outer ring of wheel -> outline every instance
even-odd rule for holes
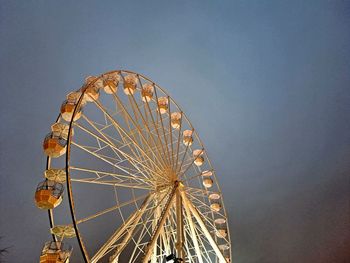
[[[73,121],[77,112],[81,105],[86,89],[91,86],[105,75],[113,73],[126,73],[133,74],[146,80],[153,84],[155,88],[159,89],[168,96],[169,100],[175,104],[192,129],[194,129],[192,124],[185,113],[181,109],[177,103],[173,100],[163,88],[158,85],[148,78],[138,73],[132,71],[126,70],[114,70],[112,71],[106,72],[100,75],[86,86],[82,90],[81,94],[76,104],[73,112],[72,117],[69,123],[69,129],[67,139],[67,146],[65,162],[66,162],[65,170],[66,174],[66,184],[68,195],[68,199],[71,216],[73,224],[76,234],[78,241],[79,246],[85,262],[89,263],[90,259],[78,227],[76,221],[74,202],[69,170],[70,156],[70,150],[72,135],[72,128]],[[53,211],[51,208],[48,213],[50,228],[54,227],[54,218]],[[230,257],[232,260],[232,251],[230,235],[230,230],[227,224],[228,239],[230,246]],[[223,211],[227,220],[228,225],[228,218],[226,211],[223,196],[221,195]],[[199,137],[198,133],[196,131],[194,134],[201,147],[204,149],[204,145]],[[222,192],[217,179],[215,171],[213,175],[218,189],[220,193]],[[46,169],[49,169],[51,165],[51,157],[47,157]],[[206,151],[205,152],[206,158],[210,167],[212,167],[211,163]],[[53,239],[57,241],[56,235],[52,234]],[[61,115],[59,115],[56,120],[56,122],[59,121]],[[214,169],[211,170],[216,171]]]

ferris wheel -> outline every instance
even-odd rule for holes
[[[43,147],[47,160],[43,181],[39,183],[35,192],[35,202],[38,208],[48,211],[52,240],[45,243],[40,256],[40,263],[68,262],[72,256],[72,246],[76,247],[74,258],[80,257],[79,262],[148,263],[168,262],[214,263],[231,262],[231,245],[227,217],[220,188],[213,168],[199,136],[186,115],[169,95],[153,81],[137,73],[124,70],[118,70],[105,73],[98,77],[88,76],[81,88],[68,94],[61,107],[59,116],[51,126],[51,132],[44,138]]]

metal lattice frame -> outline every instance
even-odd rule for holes
[[[129,262],[162,262],[165,256],[174,252],[186,262],[228,262],[231,258],[231,246],[226,214],[220,188],[217,182],[215,173],[200,138],[185,114],[170,96],[161,88],[149,79],[139,74],[129,71],[120,70],[105,73],[81,89],[81,95],[76,104],[69,126],[65,158],[66,180],[69,208],[74,229],[85,262],[97,262],[102,259],[109,258],[110,262],[117,262],[120,257]],[[112,214],[119,223],[99,248],[90,249],[92,241],[84,237],[86,233],[81,228],[85,223],[94,226],[94,221]],[[81,193],[85,187],[94,187],[97,196],[108,190],[114,194],[114,204],[108,208],[94,207],[95,211],[90,214],[82,216],[83,210],[79,210],[82,198]],[[87,89],[110,74],[118,74],[120,78],[118,91],[105,94],[101,89],[99,98],[86,103]],[[127,95],[122,91],[126,76],[130,74],[137,77],[137,87],[133,94]],[[147,84],[153,87],[153,98],[142,100],[141,89]],[[48,158],[46,169],[62,165],[62,158]],[[209,194],[218,194],[220,209],[212,210]],[[193,143],[186,145],[182,142],[184,130],[192,131]],[[179,112],[181,119],[177,128],[172,128],[171,117],[172,112]],[[50,228],[55,227],[54,214],[56,222],[61,219],[56,214],[56,209],[49,210]],[[168,106],[165,112],[160,113],[158,101],[162,97],[167,98]],[[212,186],[208,187],[203,186],[203,179],[212,179]],[[200,155],[205,162],[200,166],[196,165],[195,161]],[[227,230],[227,236],[218,234],[218,227]],[[76,115],[82,107],[83,112],[78,120],[74,120]],[[56,122],[65,122],[60,115]],[[217,219],[221,220],[221,226],[215,223]],[[130,200],[120,200],[128,195]],[[75,189],[80,189],[76,194]]]

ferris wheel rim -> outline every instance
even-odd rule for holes
[[[162,91],[168,98],[171,102],[175,104],[178,109],[180,110],[181,114],[185,119],[192,129],[196,138],[202,149],[204,149],[204,145],[197,132],[189,119],[186,114],[172,97],[164,89],[147,77],[141,74],[128,70],[112,70],[104,73],[100,75],[93,81],[88,84],[82,91],[78,100],[76,104],[70,121],[69,122],[69,127],[67,141],[67,149],[65,157],[66,184],[67,188],[69,205],[73,226],[76,232],[76,235],[82,255],[83,255],[85,262],[90,262],[90,258],[85,246],[82,236],[77,223],[76,213],[75,209],[73,193],[73,188],[71,183],[70,170],[70,161],[71,147],[73,132],[72,133],[73,127],[74,119],[80,107],[81,107],[85,92],[86,92],[87,88],[92,86],[97,80],[102,78],[105,75],[113,73],[121,73],[134,74],[151,83],[156,88]],[[228,218],[224,204],[222,193],[215,171],[212,167],[210,159],[206,151],[205,150],[206,159],[209,165],[212,169],[216,184],[222,199],[223,209],[223,213],[227,221]],[[48,212],[49,215],[50,227],[54,227],[54,216],[51,208]],[[47,157],[47,162],[46,167],[48,170],[51,166],[51,157]],[[231,244],[230,238],[228,225],[227,224],[228,239]],[[61,118],[59,113],[57,120]],[[231,245],[230,247],[230,255],[231,253]]]

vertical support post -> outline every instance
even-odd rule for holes
[[[177,257],[182,259],[183,261],[184,259],[184,248],[183,250],[184,244],[184,232],[183,217],[183,213],[182,198],[180,192],[180,187],[176,189],[176,237],[176,245]]]
[[[199,245],[197,238],[197,236],[194,224],[192,218],[192,214],[191,216],[190,210],[187,204],[186,200],[182,200],[184,201],[183,204],[186,212],[186,216],[189,224],[192,237],[193,242],[197,256],[199,263],[203,263],[202,255],[200,250]]]
[[[201,216],[192,203],[187,197],[183,191],[182,190],[181,194],[184,201],[196,219],[203,232],[210,244],[214,250],[218,258],[220,263],[226,263],[226,261],[224,257],[217,244],[211,235],[211,234],[207,228],[201,217]]]
[[[169,237],[165,235],[164,230],[164,228],[161,232],[161,236],[163,243],[164,249],[167,254],[170,254],[171,252],[171,250],[169,244]]]
[[[158,238],[164,226],[164,224],[169,214],[170,208],[172,207],[173,203],[175,200],[175,192],[178,188],[178,184],[175,184],[174,188],[173,189],[170,194],[169,198],[166,204],[161,213],[161,215],[158,221],[158,224],[156,229],[152,236],[151,240],[146,248],[146,252],[142,261],[144,263],[148,263],[153,252],[153,249],[156,244]]]
[[[154,204],[157,205],[157,206],[154,213],[154,219],[155,219],[152,223],[152,232],[156,231],[158,221],[157,223],[157,221],[159,218],[161,214],[161,210],[159,205],[158,205],[161,198],[158,197],[157,202]],[[153,252],[151,256],[151,263],[157,263],[157,245],[155,245],[153,249]]]

